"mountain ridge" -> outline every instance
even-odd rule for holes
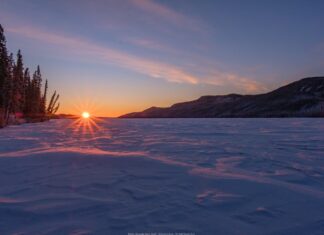
[[[229,95],[212,95],[202,96],[198,99],[174,104],[169,107],[162,108],[158,107],[151,107],[141,112],[136,112],[130,113],[120,116],[120,118],[214,118],[253,117],[324,117],[324,77],[308,77],[288,84],[266,93],[254,95],[228,94]]]

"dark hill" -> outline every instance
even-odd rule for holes
[[[220,96],[203,96],[196,100],[175,104],[170,107],[164,108],[152,107],[141,112],[130,113],[120,117],[123,118],[201,118],[224,117],[324,117],[324,77],[312,77],[305,78],[282,87],[268,93],[256,95],[246,95],[232,94]]]

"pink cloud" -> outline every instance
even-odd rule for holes
[[[42,31],[31,27],[24,27],[16,28],[12,27],[7,29],[7,31],[13,33],[26,37],[48,43],[62,46],[68,50],[78,54],[80,53],[90,55],[107,63],[135,71],[139,73],[147,75],[151,77],[164,79],[171,82],[196,84],[199,80],[199,78],[187,72],[182,69],[172,65],[150,60],[130,54],[114,49],[94,44],[94,43],[78,38]]]
[[[151,39],[137,38],[133,38],[126,40],[127,41],[134,45],[142,47],[148,49],[158,50],[163,51],[173,52],[173,49],[172,49],[167,46],[156,41],[150,40]]]
[[[268,91],[268,88],[263,84],[252,79],[232,73],[226,72],[212,71],[208,78],[203,81],[203,83],[209,84],[217,86],[229,86],[234,88],[238,90],[241,90],[248,93],[259,93]]]
[[[56,45],[65,50],[67,53],[89,58],[93,61],[98,61],[137,72],[154,78],[163,79],[170,82],[194,84],[206,84],[224,87],[226,86],[235,88],[235,89],[253,93],[267,90],[262,84],[252,79],[245,77],[243,77],[231,72],[223,72],[213,69],[215,68],[210,69],[209,65],[206,67],[199,68],[199,71],[208,71],[207,75],[201,76],[194,75],[199,73],[194,73],[187,71],[189,70],[174,65],[152,60],[111,48],[96,44],[84,39],[40,30],[34,27],[7,27],[7,31],[18,35],[45,43]],[[149,47],[159,47],[159,45],[149,41],[139,41],[136,42]]]
[[[154,16],[158,16],[159,18],[169,22],[178,26],[183,27],[189,28],[193,30],[201,30],[201,28],[205,27],[202,23],[187,16],[168,7],[152,0],[131,0],[131,1],[134,5],[135,6],[144,11]]]

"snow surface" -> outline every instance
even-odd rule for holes
[[[161,233],[230,234],[324,234],[324,119],[104,119],[98,124],[99,129],[92,133],[75,127],[72,120],[51,120],[50,122],[12,126],[0,130],[0,234],[96,234]]]

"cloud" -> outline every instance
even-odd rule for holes
[[[232,73],[224,72],[214,71],[208,76],[209,77],[202,82],[208,84],[209,84],[217,86],[229,86],[237,90],[241,90],[245,92],[252,93],[259,93],[268,91],[268,88],[261,83],[249,78]]]
[[[174,65],[152,60],[100,45],[91,42],[80,38],[39,30],[38,28],[25,26],[23,27],[11,27],[7,28],[8,32],[12,33],[35,40],[46,43],[56,45],[63,49],[70,54],[72,53],[79,56],[89,58],[94,61],[99,60],[107,64],[113,65],[155,78],[162,79],[171,82],[193,84],[206,84],[223,87],[224,86],[231,87],[235,89],[253,93],[267,90],[262,84],[249,78],[243,77],[231,72],[223,72],[216,70],[210,70],[210,68],[199,68],[199,70],[211,71],[207,75],[201,76],[197,76],[198,73],[188,72],[188,70]],[[139,44],[143,44],[147,46],[157,47],[159,46],[149,41],[138,41]]]
[[[199,80],[199,78],[173,65],[159,62],[136,56],[114,49],[94,44],[94,43],[78,38],[47,32],[31,27],[11,27],[7,29],[7,31],[15,34],[44,42],[57,45],[62,46],[68,50],[72,50],[76,54],[84,54],[92,56],[96,59],[100,59],[104,62],[135,71],[139,73],[147,75],[151,77],[164,79],[171,82],[196,84]]]
[[[161,51],[174,52],[174,50],[167,46],[163,44],[156,41],[150,40],[151,39],[137,38],[131,38],[126,40],[128,42],[129,42],[134,45],[142,47],[148,49],[157,50]]]
[[[192,18],[185,15],[157,2],[152,0],[131,0],[130,2],[135,6],[140,9],[152,15],[178,26],[188,28],[192,30],[200,30],[204,27],[205,27],[202,23],[197,21]]]

